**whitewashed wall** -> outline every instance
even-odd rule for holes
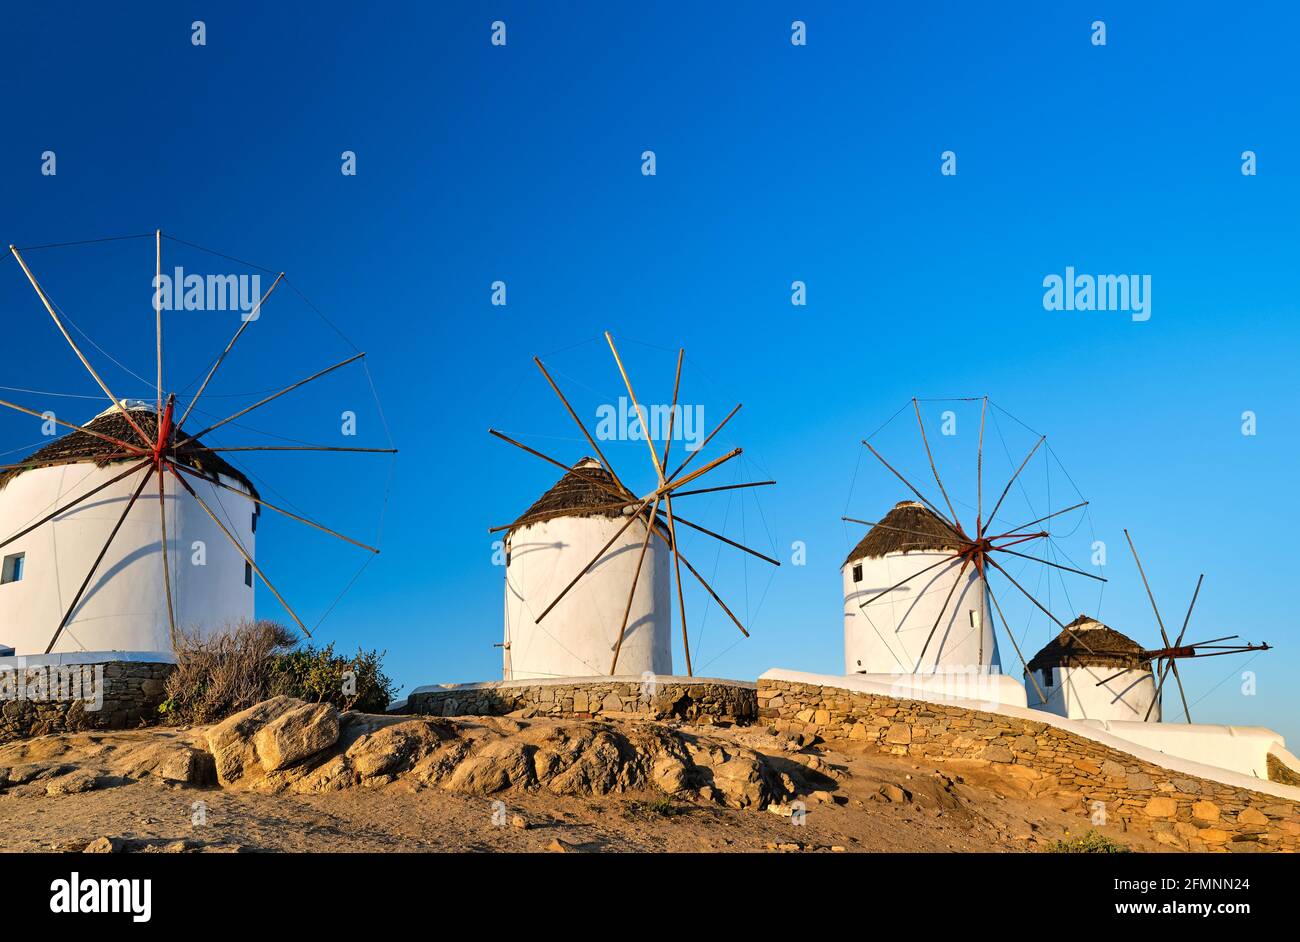
[[[1156,698],[1155,676],[1148,670],[1119,671],[1112,667],[1053,667],[1053,686],[1046,685],[1042,670],[1034,672],[1034,679],[1048,699],[1045,704],[1027,674],[1025,683],[1028,706],[1068,718],[1143,722],[1149,707]],[[1150,721],[1156,722],[1161,719],[1161,705],[1157,702],[1151,710]]]
[[[539,626],[534,620],[624,523],[623,519],[598,516],[557,518],[514,530],[508,542],[509,560],[506,568],[504,680],[579,676],[608,675],[640,549],[647,530],[641,521],[632,524]],[[652,535],[633,599],[617,669],[618,675],[639,675],[644,671],[672,674],[669,574],[672,556],[663,541]]]
[[[941,561],[949,553],[939,552],[890,553],[881,558],[866,558],[845,564],[842,571],[844,596],[845,674],[889,674],[901,671],[923,673],[1000,665],[997,648],[982,579],[968,566],[947,607],[943,607],[949,591],[959,577],[961,563],[957,560],[929,571],[863,607],[862,603],[909,576]],[[862,565],[862,582],[853,581],[853,566]],[[942,610],[942,616],[927,649],[926,640]],[[971,625],[971,612],[976,613],[977,627]]]
[[[143,471],[111,486],[1,550],[0,556],[25,552],[24,573],[21,581],[0,585],[0,644],[13,646],[17,655],[41,654],[142,477]],[[54,652],[99,651],[171,652],[162,569],[157,484],[152,478],[111,545],[56,646]],[[174,597],[178,624],[207,631],[253,615],[254,590],[245,584],[245,561],[192,497],[168,478],[166,499]],[[0,539],[7,538],[57,508],[125,470],[126,463],[99,468],[87,463],[26,471],[10,481],[0,493]],[[188,481],[255,558],[251,501],[191,476]],[[206,565],[194,565],[194,542],[206,544]],[[239,488],[238,482],[223,478],[225,483]]]

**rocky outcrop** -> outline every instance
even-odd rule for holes
[[[647,789],[677,795],[692,794],[736,808],[758,808],[785,798],[796,786],[789,776],[780,774],[757,752],[655,723],[610,724],[592,721],[384,717],[349,712],[339,715],[328,706],[275,697],[213,726],[205,735],[222,786],[309,794],[355,787],[378,787],[399,782],[412,789],[436,788],[468,794],[491,795],[515,789],[540,789],[564,796],[590,796]]]

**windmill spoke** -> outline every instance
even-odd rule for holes
[[[627,497],[637,500],[628,490],[624,489],[620,491],[614,486],[598,477],[586,473],[585,469],[578,467],[570,467],[494,429],[489,429],[488,432],[495,437],[519,448],[563,470],[567,473],[572,473],[597,486],[616,497]]]
[[[1061,565],[1051,561],[998,546],[993,547],[993,551],[1002,552],[1025,559],[1034,561],[1054,568],[1090,578],[1098,581],[1107,582],[1105,578],[1074,568]]]
[[[763,554],[704,527],[694,523],[677,514],[676,521],[690,528],[715,538],[733,547],[741,550],[755,557],[779,567],[781,565],[779,561]],[[663,514],[663,511],[657,511],[658,514]]]
[[[983,532],[982,511],[982,460],[985,420],[988,403],[988,397],[984,396],[982,400],[977,453],[977,515],[975,533],[980,536]]]
[[[741,408],[743,404],[737,404],[719,424],[703,441],[700,446],[691,452],[668,477],[669,481],[675,479],[696,456],[705,449],[712,440]]]
[[[10,248],[52,319],[85,368],[110,400],[116,410],[120,412],[145,445],[152,446],[152,442],[116,396],[111,391],[74,341],[43,290],[40,286],[16,247],[11,244]]]
[[[163,366],[163,348],[161,296],[161,229],[155,231],[156,251],[156,277],[154,283],[154,302],[156,326],[157,377],[156,392],[156,415],[162,415]]]
[[[886,525],[882,523],[863,520],[855,518],[842,516],[841,520],[847,522],[851,522],[868,526],[875,528],[876,527],[886,530],[920,536],[933,541],[934,534]]]
[[[987,522],[985,528],[993,522],[996,518],[997,512],[1012,486],[1031,458],[1045,440],[1047,436],[1041,436],[1038,440],[1007,483],[1007,484],[990,514]]]
[[[749,637],[749,633],[727,605],[711,586],[689,561],[685,554],[678,553],[679,558],[689,571],[723,610],[745,637]]]
[[[892,473],[924,504],[960,536],[960,528],[956,523],[948,518],[898,471],[884,459],[869,442],[863,439],[862,444],[867,447],[876,458]]]
[[[575,576],[549,605],[533,620],[538,625],[548,615],[580,580],[604,555],[614,543],[637,519],[641,519],[641,511],[651,503],[652,497],[642,501],[638,506],[636,512],[628,516],[623,525]],[[649,530],[656,529],[653,519],[646,519],[646,524]]]
[[[99,432],[87,426],[79,426],[59,419],[51,414],[44,414],[28,408],[0,399],[0,406],[4,406],[43,420],[48,420],[77,432],[83,432],[91,436],[118,446],[134,454],[143,455],[148,453],[145,449],[139,446]],[[148,442],[150,448],[154,443]]]
[[[985,556],[986,561],[1004,575],[1011,583],[1015,587],[1041,611],[1090,653],[1097,653],[1073,629],[1066,625],[1047,609],[1030,593],[1014,579],[1007,570],[991,557]]]
[[[614,677],[617,666],[636,589],[644,562],[646,551],[650,540],[651,532],[655,526],[655,520],[659,502],[657,499],[651,510],[650,518],[647,522],[647,528],[640,549],[622,621],[611,664],[610,675]]]
[[[619,487],[624,487],[613,467],[602,451],[597,443],[560,389],[557,384],[538,357],[534,357],[533,359],[538,368],[560,400],[571,417],[578,426],[584,437],[593,449],[597,457]]]
[[[159,473],[157,478],[160,521],[160,535],[161,555],[168,619],[169,633],[173,647],[177,645],[178,637],[171,580],[171,575],[168,552],[168,539],[165,498],[165,474]]]
[[[1149,721],[1155,705],[1161,701],[1162,694],[1164,683],[1169,671],[1170,659],[1166,659],[1162,662],[1158,662],[1157,667],[1159,671],[1159,677],[1156,686],[1154,698],[1149,704],[1143,722]]]
[[[154,472],[153,468],[149,468],[134,492],[98,554],[48,644],[44,654],[50,654],[81,600],[94,575],[112,543],[150,477]]]
[[[923,422],[919,409],[919,402],[913,397],[914,409],[928,461],[934,477],[947,506],[952,519],[960,532],[962,532],[959,519],[938,473],[928,441]]]
[[[750,482],[682,491],[672,491],[674,497],[680,497],[738,489],[771,485],[775,485],[777,481],[771,480],[764,481]]]
[[[1144,721],[1149,720],[1155,703],[1159,701],[1162,694],[1163,686],[1170,667],[1173,663],[1173,658],[1169,657],[1161,667],[1159,681],[1154,699],[1148,706]],[[1204,578],[1204,574],[1200,574],[1182,627],[1175,643],[1175,647],[1181,645]],[[1213,641],[1229,640],[1238,636],[1226,636],[1223,638],[1213,639]],[[1181,693],[1181,681],[1179,685]],[[1190,723],[1190,715],[1187,719]],[[1184,706],[1186,710],[1185,697]]]
[[[722,464],[743,453],[743,449],[735,448],[730,452],[710,462],[702,468],[697,469],[679,480],[668,482],[661,485],[659,492],[668,492],[680,487],[702,476]]]
[[[992,602],[1003,625],[1004,632],[1010,640],[1021,664],[1025,676],[1029,678],[1040,698],[1040,703],[1048,704],[1048,698],[1042,689],[1033,673],[1029,669],[1008,622],[1005,617],[987,579],[984,582],[987,595]]]
[[[1165,628],[1148,581],[1128,530],[1125,528],[1124,532],[1134,558],[1156,618],[1163,642],[1167,649],[1170,645],[1170,640]]]
[[[1197,643],[1191,643],[1185,646],[1190,648],[1213,647],[1227,647],[1216,643],[1219,642],[1239,638],[1240,634],[1231,636],[1224,636]],[[1182,647],[1181,640],[1174,647]],[[1231,646],[1235,648],[1241,646]]]
[[[349,543],[377,554],[379,550],[318,523],[277,506],[235,487],[229,485],[175,462],[171,462],[171,466],[194,477],[237,494],[255,503]]]
[[[146,461],[129,468],[107,481],[97,486],[45,516],[40,520],[1,542],[0,548],[4,547],[38,528],[58,516],[126,477],[147,467],[152,461]]]
[[[1091,502],[1084,501],[1079,503],[1039,518],[1024,524],[1014,527],[1003,533],[990,537],[990,539],[997,539],[1008,536],[1014,535],[1019,531],[1026,529],[1026,528],[1087,505]]]
[[[209,447],[205,445],[190,448],[179,454],[200,454],[208,452],[258,452],[263,451],[286,452],[302,451],[309,452],[339,452],[396,454],[399,450],[392,448],[379,448],[311,445],[277,446],[239,446]]]
[[[610,348],[630,397],[635,412],[642,429],[643,435],[650,452],[659,483],[663,484],[665,480],[664,470],[654,446],[646,420],[632,387],[629,377],[609,331],[605,331],[604,335]]]
[[[174,464],[167,465],[175,478],[182,486],[197,502],[218,527],[284,608],[301,630],[310,638],[311,633],[239,541],[177,470]]]
[[[364,357],[365,353],[358,353],[353,356],[317,372],[282,389],[270,395],[224,419],[177,443],[174,447],[180,448],[192,442],[198,438],[310,382]]]
[[[666,502],[669,528],[669,534],[672,540],[672,548],[675,578],[687,671],[687,676],[693,676],[693,671],[690,654],[685,604],[681,578],[681,563],[675,528],[675,519],[672,506],[673,495],[670,491],[665,497]]]
[[[914,670],[919,673],[921,669],[921,665],[933,637],[942,620],[954,593],[961,582],[965,571],[969,563],[969,559],[964,559],[956,578],[950,588],[943,604],[927,637],[916,663]]]
[[[997,545],[990,544],[990,549],[1001,549],[1005,547],[1017,545],[1031,540],[1048,538],[1049,534],[1045,531],[1041,531],[1036,533],[1021,535],[1004,543]]]
[[[1192,723],[1190,712],[1177,664],[1176,659],[1170,658],[1168,662],[1172,671],[1177,686],[1184,711],[1185,720],[1188,724]]]
[[[1126,527],[1124,533],[1155,614],[1163,642],[1166,648],[1170,648],[1170,642],[1151,589],[1130,534]],[[1172,657],[1167,659],[1167,668],[1173,672],[1184,707],[1185,717],[1189,724],[1191,721],[1181,680],[1175,661]],[[1161,684],[1157,691],[1157,698],[1162,688],[1166,671],[1162,673]],[[1147,716],[1151,715],[1151,707],[1149,707]]]
[[[1175,641],[1175,646],[1181,645],[1187,629],[1205,575],[1201,574],[1198,579],[1183,625]],[[1214,640],[1228,640],[1226,638]]]
[[[281,271],[277,276],[270,287],[246,317],[241,318],[241,322],[232,338],[209,370],[199,388],[182,414],[180,420],[176,423],[177,427],[182,426],[217,370],[243,332],[252,321],[256,319],[262,305],[274,290],[284,275]]]
[[[679,348],[673,394],[672,404],[670,408],[668,433],[665,441],[663,457],[661,466],[666,467],[670,451],[675,424],[679,395],[679,391],[682,367],[684,356],[684,348]]]

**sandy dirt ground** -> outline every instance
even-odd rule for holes
[[[107,777],[87,792],[53,796],[10,791],[0,795],[0,849],[11,852],[78,851],[98,838],[112,838],[117,847],[135,851],[318,852],[828,852],[1037,852],[1061,838],[1080,836],[1092,826],[1069,796],[1029,797],[1014,779],[989,767],[919,764],[908,759],[851,752],[852,743],[822,744],[793,752],[761,728],[710,731],[765,754],[776,764],[796,762],[829,775],[827,789],[803,797],[802,822],[764,810],[737,810],[702,801],[667,800],[657,792],[566,798],[535,789],[482,797],[431,789],[414,791],[404,783],[310,795],[186,787],[150,778]],[[144,731],[47,737],[26,747],[25,758],[38,759],[43,751],[61,761],[154,738],[186,736],[184,732]],[[1097,830],[1135,850],[1167,850],[1142,836],[1112,825]]]

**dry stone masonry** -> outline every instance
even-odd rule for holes
[[[533,717],[618,719],[636,717],[662,720],[675,718],[690,725],[750,724],[758,717],[756,684],[714,679],[660,677],[649,683],[639,679],[577,680],[554,682],[495,682],[440,688],[420,688],[410,695],[402,712],[435,716],[514,715]]]
[[[14,667],[0,664],[0,743],[53,733],[91,730],[126,729],[156,723],[166,679],[174,667],[172,663],[140,661],[106,661],[96,663]]]
[[[1003,766],[1008,776],[1020,778],[1033,793],[1076,795],[1079,812],[1091,816],[1102,810],[1110,819],[1151,834],[1158,841],[1184,850],[1222,852],[1297,851],[1300,847],[1300,802],[1178,773],[1048,724],[964,708],[787,681],[760,679],[757,694],[760,718],[782,731],[820,736],[827,740],[859,740],[886,753],[939,762],[972,762]]]

